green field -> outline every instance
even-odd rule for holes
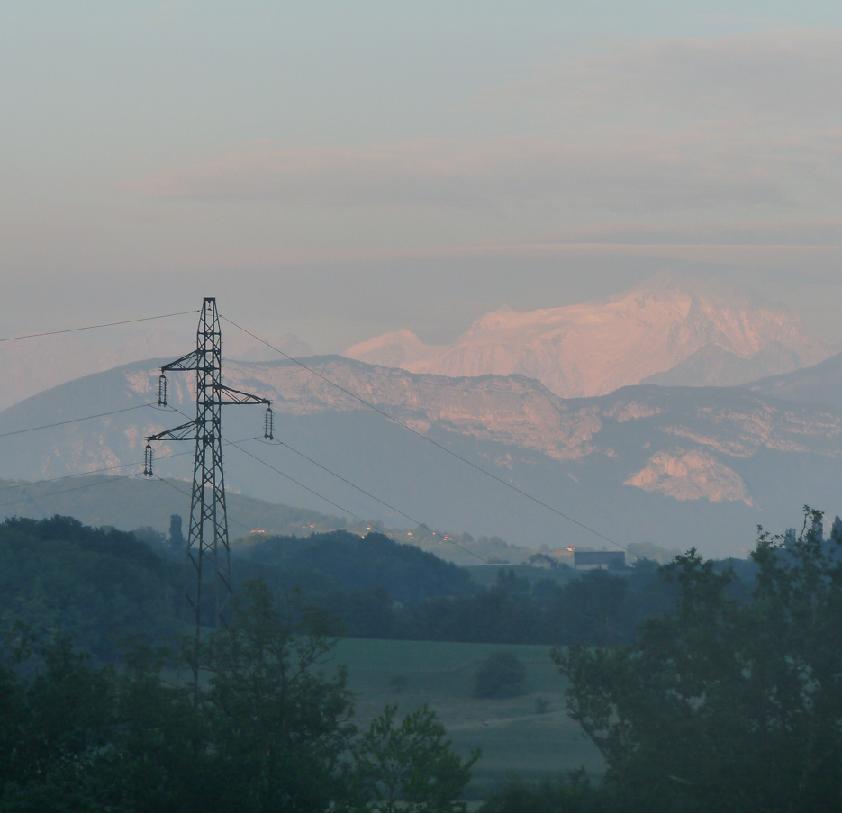
[[[482,748],[482,757],[475,767],[468,797],[479,799],[513,772],[532,780],[582,766],[590,773],[600,773],[602,765],[598,752],[564,711],[564,680],[556,671],[546,646],[508,646],[477,644],[354,639],[339,641],[331,660],[348,667],[350,688],[356,695],[358,719],[362,724],[381,711],[385,703],[396,703],[404,713],[426,702],[435,709],[446,726],[456,748],[465,753],[473,746]],[[472,697],[473,677],[480,662],[491,653],[500,651],[515,652],[528,668],[526,694],[513,699],[482,700]],[[394,676],[403,676],[407,684],[399,693],[389,686]],[[536,701],[539,697],[549,702],[549,710],[543,714],[536,711]]]

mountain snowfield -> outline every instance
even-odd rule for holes
[[[830,354],[806,334],[796,316],[780,308],[748,305],[728,296],[684,284],[668,275],[652,279],[624,294],[609,300],[527,311],[503,309],[483,315],[450,345],[427,345],[408,329],[394,331],[353,345],[344,352],[345,356],[373,364],[404,368],[411,372],[463,376],[520,374],[537,379],[556,394],[565,398],[602,395],[622,387],[650,380],[662,384],[733,385],[811,365]]]

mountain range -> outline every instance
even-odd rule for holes
[[[393,331],[353,345],[343,355],[373,364],[400,367],[411,372],[464,376],[521,374],[537,379],[556,394],[565,398],[602,395],[627,385],[646,382],[675,385],[736,385],[814,364],[829,354],[826,348],[809,337],[795,315],[780,307],[751,305],[742,296],[664,274],[648,280],[624,294],[602,301],[525,311],[507,308],[484,314],[451,344],[427,344],[409,329]]]
[[[460,377],[415,373],[334,356],[306,358],[308,369],[291,362],[226,362],[226,384],[273,398],[279,446],[261,442],[262,418],[259,407],[226,407],[224,434],[238,444],[225,447],[227,484],[230,492],[375,521],[389,528],[410,528],[423,520],[431,529],[501,537],[517,545],[609,547],[606,536],[621,545],[645,541],[675,550],[695,545],[708,555],[741,554],[751,547],[757,522],[776,530],[796,525],[802,503],[835,511],[837,474],[842,456],[842,355],[826,360],[817,367],[761,380],[748,387],[632,385],[601,396],[565,400],[536,379],[520,375]],[[170,412],[143,405],[155,401],[157,359],[73,380],[0,412],[0,434],[130,407],[128,411],[2,438],[0,477],[35,480],[111,466],[140,472],[145,435],[181,423],[193,407],[192,375],[170,376]],[[190,479],[190,443],[157,445],[155,471],[169,478]],[[350,391],[438,445],[431,444],[348,395]],[[511,490],[469,465],[466,460],[516,487]],[[598,536],[562,516],[572,517],[604,535]],[[814,383],[807,397],[798,399],[806,380]],[[348,485],[348,480],[384,502],[380,503]],[[554,512],[522,495],[523,491],[552,508]]]

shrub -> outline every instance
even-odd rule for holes
[[[477,670],[474,683],[474,696],[481,698],[506,698],[521,695],[525,692],[526,674],[526,669],[523,663],[516,655],[507,652],[493,653],[483,661]]]

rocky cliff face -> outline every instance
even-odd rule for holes
[[[668,384],[733,385],[816,362],[825,355],[823,349],[805,335],[796,317],[776,308],[753,307],[705,292],[689,290],[669,279],[649,283],[612,300],[522,312],[506,309],[483,315],[450,346],[428,346],[408,329],[376,337],[346,349],[346,356],[374,364],[399,366],[412,372],[464,376],[521,374],[537,379],[559,396],[572,397],[599,395],[661,375]]]
[[[307,366],[424,434],[428,434],[494,472],[569,509],[602,512],[611,527],[622,504],[624,524],[631,514],[657,540],[657,519],[646,500],[657,497],[681,519],[691,506],[742,507],[749,533],[758,520],[776,526],[774,512],[789,498],[793,514],[803,502],[820,503],[842,455],[842,413],[835,409],[785,402],[741,388],[631,386],[601,397],[564,400],[537,381],[521,376],[448,377],[368,365],[340,357],[308,358]],[[226,382],[236,388],[264,394],[273,400],[280,437],[404,507],[407,492],[432,516],[453,502],[454,528],[493,534],[491,506],[502,505],[500,487],[442,455],[304,368],[284,361],[268,363],[227,363]],[[38,433],[5,438],[0,477],[43,478],[142,461],[145,435],[183,421],[180,415],[158,412],[152,407]],[[0,432],[155,400],[157,365],[152,362],[120,368],[63,385],[0,413]],[[228,484],[256,496],[295,504],[301,495],[278,492],[269,475],[244,458]],[[258,435],[263,423],[259,408],[243,407],[226,411],[226,436],[233,440]],[[160,444],[157,451],[165,474],[189,477],[190,445]],[[540,540],[552,517],[540,519],[530,533],[505,516],[496,520],[499,535],[521,542]],[[191,412],[194,385],[191,375],[170,375],[170,404]],[[284,465],[301,464],[297,477],[313,484],[311,468],[288,455]],[[318,487],[333,496],[338,484],[329,480]],[[462,497],[474,493],[474,507]],[[165,456],[186,453],[171,463]],[[236,449],[225,455],[236,463]],[[515,513],[533,508],[516,505]]]

